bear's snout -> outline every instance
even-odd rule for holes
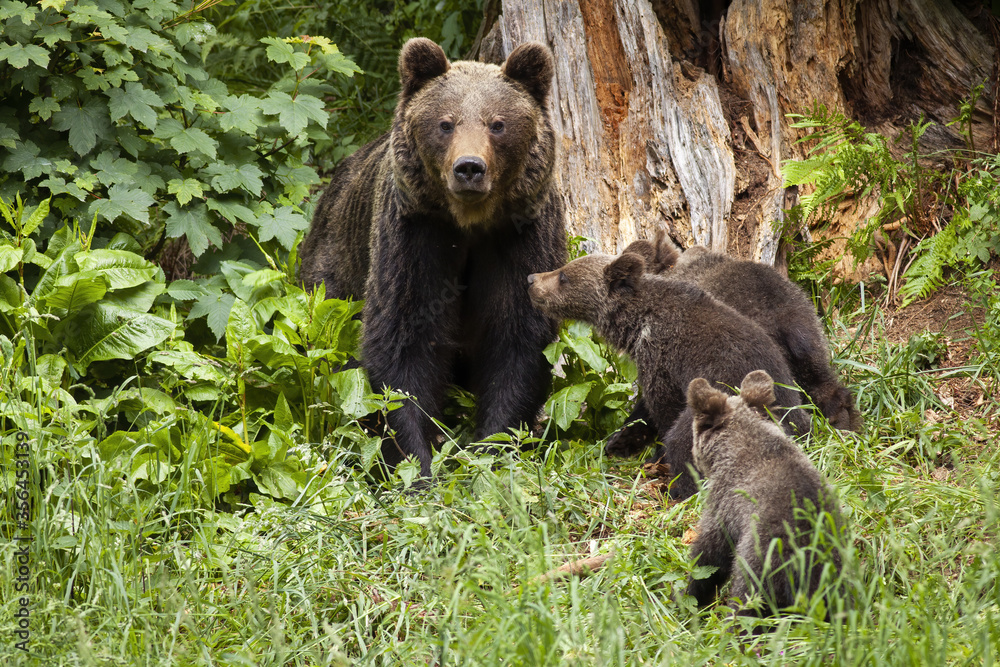
[[[463,186],[470,186],[477,187],[483,180],[487,171],[487,163],[480,157],[467,155],[458,158],[453,164],[453,173],[459,184]]]

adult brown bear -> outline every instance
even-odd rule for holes
[[[318,205],[310,231],[300,246],[301,278],[308,287],[325,282],[327,297],[364,297],[362,358],[373,388],[390,387],[413,398],[387,416],[396,438],[383,441],[383,456],[391,466],[405,457],[417,457],[423,477],[430,476],[430,441],[449,383],[463,384],[478,396],[476,439],[533,422],[549,390],[551,371],[541,351],[555,337],[556,323],[532,308],[523,276],[555,269],[567,260],[562,203],[555,184],[556,141],[547,106],[554,68],[550,51],[538,43],[516,47],[502,66],[465,61],[450,63],[439,45],[420,37],[404,44],[399,61],[401,89],[391,131],[359,150],[339,166]]]

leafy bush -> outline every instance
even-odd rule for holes
[[[786,162],[783,167],[787,185],[811,186],[812,191],[803,195],[792,217],[812,224],[825,220],[848,196],[858,201],[868,197],[878,198],[878,211],[855,230],[848,241],[849,250],[858,262],[868,257],[874,248],[874,235],[889,223],[897,223],[913,243],[914,261],[903,271],[900,292],[904,305],[927,295],[944,284],[947,267],[972,269],[1000,253],[1000,160],[995,156],[977,156],[971,149],[935,155],[936,161],[953,165],[943,169],[929,165],[929,156],[922,153],[919,140],[934,123],[921,120],[910,125],[907,135],[909,146],[898,159],[885,136],[867,130],[859,123],[819,105],[809,115],[793,114],[793,127],[813,130],[803,141],[816,141],[806,160]],[[977,91],[962,106],[957,122],[966,128]]]
[[[181,3],[168,0],[132,3],[115,0],[47,0],[35,6],[12,0],[0,4],[4,29],[0,52],[0,196],[9,202],[19,192],[30,202],[51,198],[52,213],[43,224],[47,238],[62,217],[99,221],[98,236],[109,237],[121,231],[135,238],[141,256],[155,256],[167,238],[184,238],[196,258],[212,246],[219,248],[235,226],[270,250],[289,250],[308,223],[301,205],[318,175],[306,163],[316,137],[323,137],[328,115],[321,99],[333,90],[323,74],[349,76],[360,70],[326,38],[262,38],[265,56],[280,72],[267,89],[255,94],[231,91],[227,83],[211,75],[203,63],[205,41],[214,29],[199,15],[208,3],[186,12]]]
[[[256,0],[243,3],[237,13],[230,6],[222,5],[206,10],[219,29],[205,39],[205,65],[213,75],[247,92],[266,91],[280,72],[266,56],[260,40],[270,35],[324,35],[329,37],[362,68],[364,74],[350,78],[331,80],[333,103],[328,133],[314,135],[315,161],[325,170],[389,128],[399,86],[397,67],[399,49],[408,38],[422,36],[440,43],[451,60],[462,58],[469,49],[482,17],[482,0],[337,0],[316,4],[287,3],[274,0]]]

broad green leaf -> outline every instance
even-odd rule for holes
[[[154,92],[143,87],[140,83],[128,82],[124,88],[113,88],[108,92],[109,102],[109,108],[112,120],[117,120],[128,115],[151,130],[155,130],[157,122],[157,113],[153,107],[162,108],[164,104],[161,98]]]
[[[264,121],[260,113],[260,102],[255,98],[245,94],[238,96],[228,96],[223,101],[224,107],[229,111],[219,115],[218,119],[221,129],[228,132],[233,129],[237,129],[251,136],[255,135],[258,128]]]
[[[310,58],[306,53],[300,51],[296,51],[292,45],[279,38],[273,37],[265,37],[260,40],[262,43],[267,44],[266,55],[270,61],[280,64],[288,63],[295,70],[301,70],[309,64]]]
[[[21,306],[23,298],[23,293],[18,283],[9,276],[0,274],[0,312],[9,312]]]
[[[55,289],[57,281],[64,276],[77,271],[78,269],[73,256],[82,249],[77,239],[71,239],[62,247],[49,266],[42,275],[32,292],[31,300],[36,301],[45,299],[51,291]],[[62,240],[62,236],[57,232],[50,241],[48,252]]]
[[[68,140],[70,145],[77,154],[84,155],[95,147],[98,137],[107,138],[110,133],[110,122],[107,106],[96,100],[91,99],[83,107],[72,104],[64,104],[60,110],[52,115],[52,128],[58,131],[68,131]]]
[[[199,152],[207,156],[213,160],[217,158],[217,142],[202,130],[197,128],[185,128],[173,135],[170,140],[171,146],[181,154],[186,154],[195,152]]]
[[[217,212],[231,222],[241,221],[250,224],[256,224],[256,215],[247,207],[238,202],[242,200],[229,198],[225,199],[212,198],[208,198],[206,202],[209,209]]]
[[[251,163],[243,164],[237,167],[226,163],[214,163],[206,167],[203,171],[212,177],[211,182],[213,188],[219,192],[226,192],[237,189],[242,188],[252,195],[259,196],[263,187],[263,173],[256,165]]]
[[[196,197],[201,198],[203,195],[203,186],[200,180],[190,178],[184,179],[173,179],[169,181],[167,185],[168,193],[175,195],[179,204],[183,206],[190,202],[192,198]]]
[[[368,398],[372,393],[366,374],[360,367],[337,372],[331,379],[331,383],[340,398],[340,408],[345,415],[352,418],[358,418],[378,410],[379,406],[378,401]]]
[[[285,462],[271,462],[258,474],[253,478],[261,489],[273,497],[280,499],[294,500],[299,495],[299,485],[296,478],[302,476]]]
[[[131,252],[119,250],[99,249],[77,253],[74,258],[82,272],[97,272],[106,278],[110,289],[124,289],[138,286],[152,279],[156,271],[155,266],[143,258]]]
[[[233,303],[229,315],[229,319],[225,330],[227,349],[227,358],[232,361],[244,363],[248,351],[247,344],[251,338],[257,334],[257,326],[246,303],[237,298]]]
[[[283,282],[286,275],[282,272],[271,269],[264,269],[249,273],[243,276],[242,281],[243,284],[253,288],[259,288]]]
[[[309,223],[303,215],[290,206],[281,206],[272,214],[263,214],[258,218],[259,240],[265,242],[273,238],[277,240],[285,249],[291,249],[298,232],[308,228]]]
[[[28,6],[27,4],[18,0],[4,0],[0,5],[0,21],[7,21],[12,18],[17,17],[26,26],[31,24],[34,20],[37,10]]]
[[[232,294],[210,293],[199,298],[188,315],[188,319],[194,319],[205,315],[209,327],[217,339],[221,339],[228,323],[230,311],[236,298]]]
[[[232,378],[219,363],[203,355],[188,351],[180,350],[155,351],[148,357],[151,361],[171,368],[186,379],[207,382],[220,387],[228,386]]]
[[[126,215],[144,223],[149,223],[149,208],[155,204],[153,197],[143,190],[133,189],[124,184],[115,184],[108,189],[108,198],[104,200],[98,200],[92,204],[100,216],[112,222],[122,215]]]
[[[168,320],[149,314],[101,303],[96,303],[86,307],[78,319],[80,323],[77,335],[66,342],[78,353],[77,363],[81,371],[94,361],[113,359],[132,359],[138,354],[166,340],[174,331],[175,325]]]
[[[63,376],[67,367],[67,362],[61,356],[50,354],[46,354],[38,358],[35,364],[35,372],[53,386],[60,386]]]
[[[64,309],[72,313],[80,310],[89,304],[94,303],[102,299],[107,291],[107,284],[103,276],[95,274],[88,274],[75,272],[60,278],[57,282],[54,290],[46,297],[45,302],[48,307]]]
[[[14,68],[21,69],[27,66],[32,61],[42,68],[47,68],[49,60],[49,51],[40,46],[32,44],[27,45],[15,44],[0,44],[0,62],[5,61]]]
[[[180,208],[176,202],[170,202],[164,206],[163,210],[167,217],[166,226],[167,236],[174,238],[182,236],[186,236],[190,248],[195,257],[202,255],[208,247],[210,242],[218,247],[222,245],[222,237],[218,229],[211,224],[205,204],[200,203],[184,209]]]
[[[274,408],[274,428],[283,432],[291,432],[296,425],[295,420],[288,403],[283,392],[280,392]]]
[[[142,312],[149,312],[157,297],[165,292],[165,285],[154,280],[150,280],[134,287],[114,290],[105,295],[103,302],[116,305],[125,308]]]
[[[279,124],[287,130],[291,135],[298,135],[308,124],[310,120],[314,120],[325,128],[329,117],[323,106],[322,101],[312,96],[301,94],[294,99],[286,93],[272,90],[262,102],[262,111],[268,115],[277,115]]]
[[[564,340],[575,353],[593,370],[601,374],[605,373],[608,368],[608,361],[601,356],[599,347],[592,339],[567,335]]]
[[[184,279],[172,281],[167,289],[167,293],[173,298],[180,301],[186,301],[198,299],[208,294],[208,292],[204,287],[193,281]]]
[[[23,248],[17,246],[6,244],[0,245],[0,273],[5,273],[14,269],[23,261]]]
[[[567,429],[570,425],[580,414],[582,406],[590,390],[593,383],[587,382],[567,387],[555,393],[545,404],[545,410],[561,429]]]
[[[37,114],[43,120],[49,120],[53,113],[57,112],[61,109],[61,105],[53,98],[49,97],[34,97],[29,105],[29,111]]]

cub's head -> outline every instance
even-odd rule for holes
[[[618,257],[602,254],[595,254],[581,257],[554,271],[528,275],[529,295],[534,306],[552,319],[576,319],[595,325],[599,325],[611,307],[635,294],[641,277],[645,270],[645,261],[639,254],[625,253]]]
[[[410,180],[410,188],[431,192],[415,192],[415,196],[444,197],[447,208],[459,225],[467,227],[490,222],[499,205],[506,200],[528,197],[548,182],[554,161],[555,141],[546,110],[554,70],[551,52],[543,44],[527,43],[515,48],[501,66],[468,61],[449,62],[440,46],[426,38],[410,39],[400,52],[399,66],[401,90],[394,130],[393,154],[397,164],[397,178]],[[398,132],[405,141],[396,142]],[[419,178],[423,183],[411,182]]]
[[[671,241],[663,230],[659,230],[652,241],[644,239],[635,241],[625,248],[623,253],[629,253],[641,255],[645,262],[647,272],[658,275],[666,274],[677,263],[681,253]]]
[[[696,378],[690,382],[687,394],[688,405],[693,413],[693,431],[694,439],[693,454],[695,465],[703,474],[710,475],[718,450],[715,446],[720,436],[728,436],[727,446],[738,444],[733,439],[742,434],[752,438],[748,430],[761,427],[780,433],[780,429],[771,422],[763,418],[768,409],[776,400],[773,381],[770,375],[762,370],[755,370],[745,376],[741,384],[739,396],[731,396],[713,387],[703,378]]]

